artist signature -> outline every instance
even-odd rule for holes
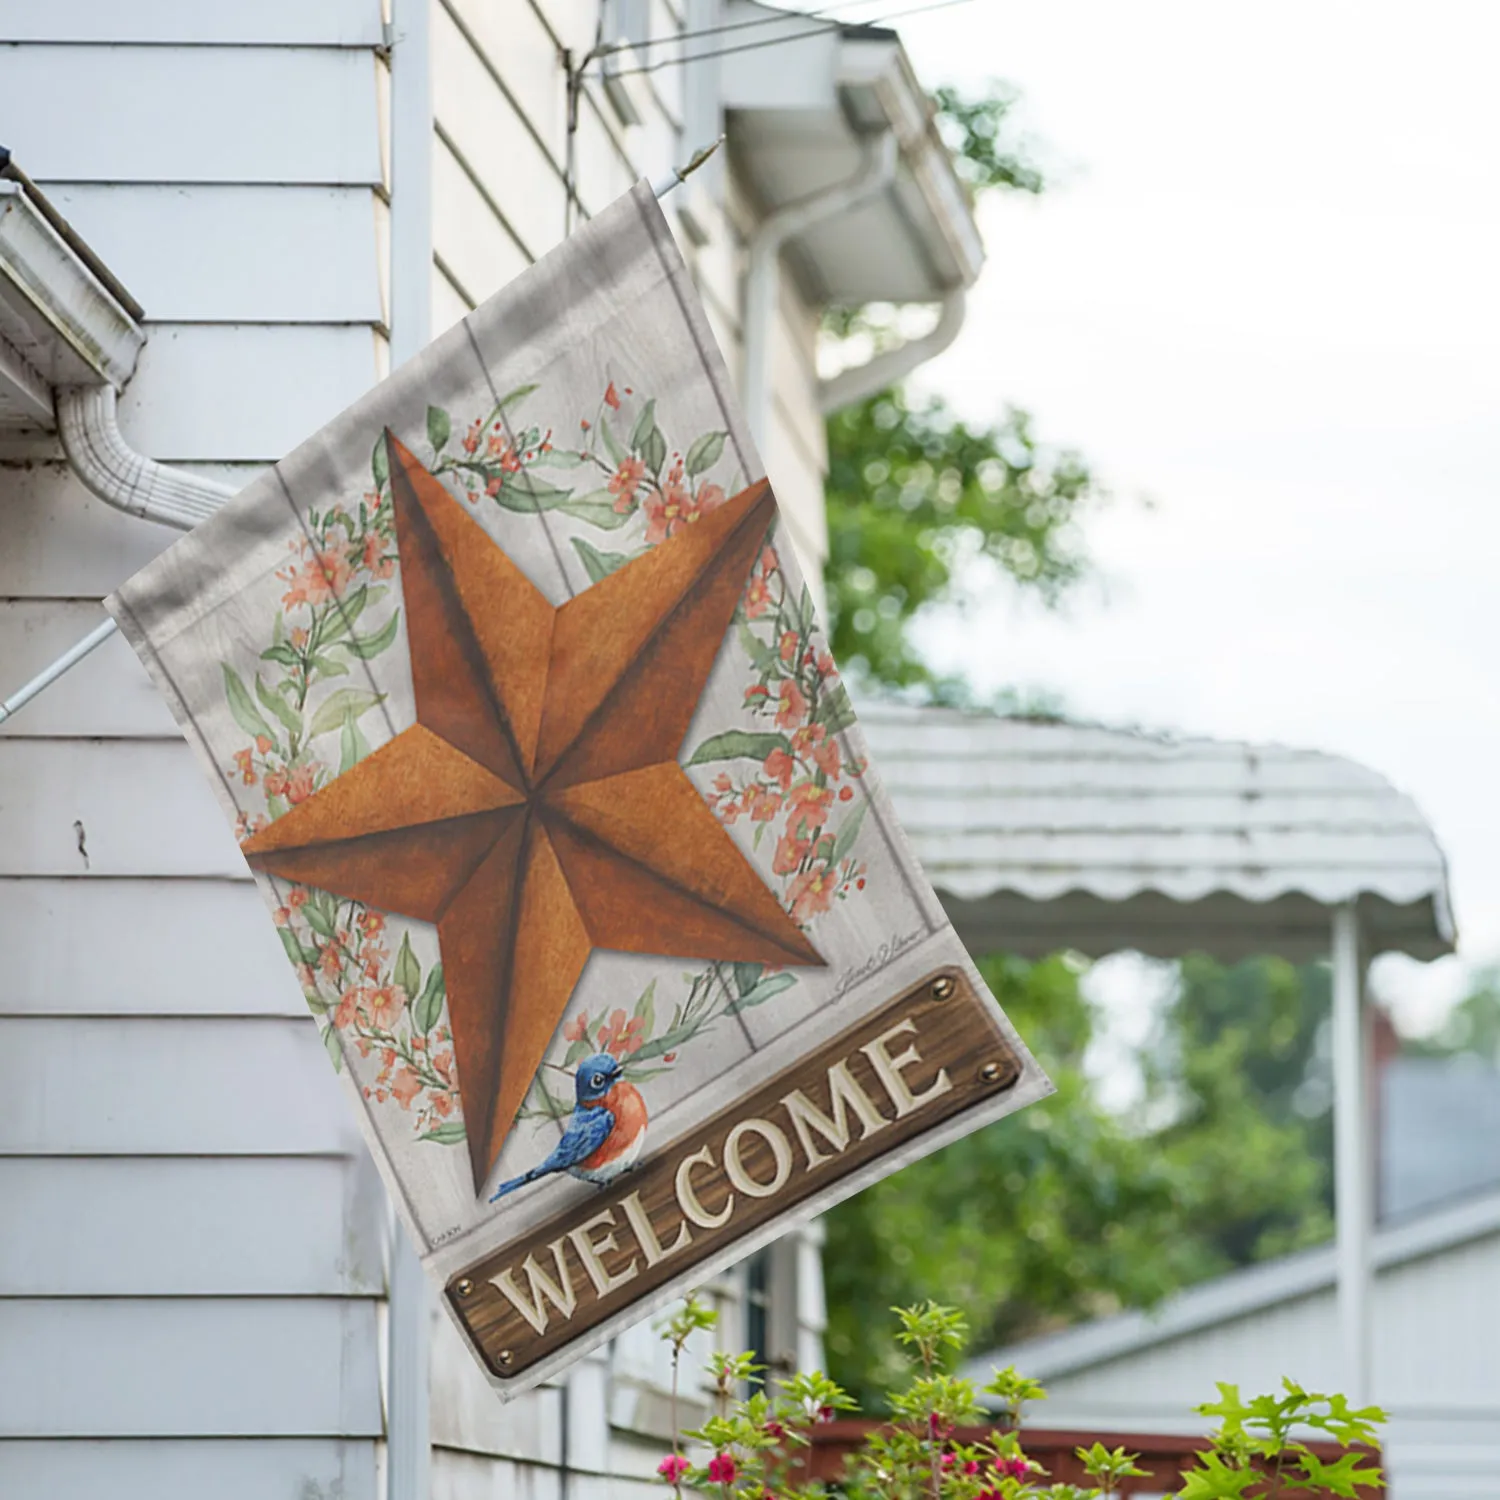
[[[841,998],[853,987],[884,967],[902,953],[915,944],[924,936],[924,930],[919,928],[908,933],[895,936],[883,944],[860,965],[841,974],[831,997],[834,1001]]]

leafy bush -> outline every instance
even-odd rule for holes
[[[995,1372],[983,1389],[951,1369],[967,1340],[967,1323],[958,1311],[930,1302],[897,1310],[896,1343],[907,1365],[907,1382],[888,1397],[888,1421],[868,1433],[835,1489],[849,1500],[1114,1500],[1123,1480],[1145,1475],[1132,1453],[1098,1443],[1075,1451],[1093,1487],[1053,1482],[1022,1447],[1021,1418],[1026,1404],[1046,1397],[1042,1386],[1010,1369]],[[1294,1434],[1312,1429],[1342,1445],[1373,1444],[1385,1413],[1375,1407],[1352,1410],[1344,1396],[1312,1393],[1286,1379],[1282,1394],[1242,1399],[1235,1385],[1219,1384],[1219,1399],[1196,1409],[1220,1421],[1175,1493],[1175,1500],[1281,1500],[1328,1495],[1358,1500],[1359,1491],[1383,1486],[1383,1477],[1364,1452],[1348,1451],[1330,1463]],[[816,1500],[831,1493],[824,1484],[805,1480],[801,1460],[817,1426],[857,1407],[851,1396],[821,1373],[803,1373],[743,1398],[739,1392],[763,1372],[750,1355],[715,1352],[710,1361],[715,1411],[699,1429],[680,1433],[657,1471],[679,1497],[689,1489],[727,1500]],[[713,1328],[717,1316],[691,1297],[662,1325],[662,1336],[672,1347],[674,1428],[682,1351],[694,1331]],[[971,1441],[981,1423],[990,1430]]]

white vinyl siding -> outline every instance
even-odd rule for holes
[[[114,640],[0,733],[0,1082],[0,1203],[0,1493],[64,1500],[172,1500],[213,1494],[217,1500],[375,1500],[382,1421],[380,1389],[387,1204],[244,865],[187,749],[132,654]],[[194,463],[233,483],[284,453],[371,385],[381,366],[385,313],[379,0],[268,0],[262,4],[0,0],[0,81],[17,159],[147,310],[148,343],[119,411],[127,440],[156,459]],[[19,682],[101,618],[98,600],[176,536],[92,501],[59,462],[0,466],[0,673]]]

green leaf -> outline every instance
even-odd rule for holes
[[[558,512],[584,521],[602,530],[615,530],[629,523],[635,514],[632,509],[616,510],[614,500],[607,490],[598,490],[584,496],[570,499],[554,507]]]
[[[659,475],[665,462],[667,450],[665,439],[659,427],[653,426],[647,435],[640,449],[640,456],[648,471],[654,475]]]
[[[318,952],[303,945],[291,929],[283,926],[276,929],[288,957],[294,965],[315,965],[318,960]]]
[[[835,867],[850,852],[860,832],[869,804],[867,799],[861,799],[852,810],[837,831],[831,852],[830,861]]]
[[[735,1014],[762,1004],[796,984],[796,976],[782,973],[766,977],[727,1006],[726,1013]]]
[[[362,637],[354,636],[340,644],[353,655],[366,660],[373,658],[387,649],[393,643],[399,626],[399,611],[396,611],[384,626],[371,635]]]
[[[617,469],[628,455],[626,449],[622,447],[611,426],[607,417],[601,415],[599,423],[599,431],[603,439],[605,448],[611,461]]]
[[[694,1021],[668,1031],[656,1038],[647,1041],[630,1058],[631,1064],[639,1064],[662,1056],[676,1049],[694,1037],[700,1029],[700,1022]]]
[[[409,998],[416,998],[421,990],[421,968],[409,943],[409,934],[403,934],[394,969],[393,977],[396,984],[403,989]]]
[[[638,999],[632,1013],[632,1018],[640,1018],[643,1023],[642,1031],[648,1039],[655,1028],[654,996],[657,982],[653,978]]]
[[[261,653],[261,659],[276,662],[289,668],[294,668],[300,665],[300,658],[296,651],[289,645],[281,643],[277,643]]]
[[[375,442],[371,458],[371,466],[374,483],[377,490],[383,490],[389,479],[389,458],[384,432]]]
[[[341,729],[346,718],[358,718],[383,701],[385,695],[358,688],[348,687],[335,691],[322,704],[314,715],[309,732],[313,736]]]
[[[686,764],[690,766],[742,758],[763,761],[775,748],[790,752],[790,742],[784,734],[772,732],[760,733],[741,730],[731,730],[713,736],[701,743]]]
[[[629,440],[630,449],[634,452],[640,453],[648,437],[656,428],[655,416],[656,402],[654,398],[646,401],[636,421]]]
[[[500,399],[496,408],[497,412],[507,412],[512,407],[518,404],[540,387],[535,382],[518,386]]]
[[[256,695],[262,705],[272,713],[292,735],[299,735],[302,729],[301,717],[291,706],[279,691],[274,691],[266,687],[257,674],[254,679]]]
[[[597,583],[631,561],[633,554],[602,552],[583,539],[574,537],[572,543],[591,581]]]
[[[736,962],[732,965],[736,992],[740,997],[750,992],[759,981],[764,970],[764,965],[751,962]]]
[[[332,939],[335,934],[335,925],[317,901],[309,900],[302,906],[302,914],[314,932],[326,939]]]
[[[343,1067],[343,1054],[337,1029],[330,1024],[322,1033],[325,1049],[331,1061],[336,1072],[341,1072]]]
[[[561,449],[552,449],[539,454],[534,462],[537,467],[561,468],[568,469],[581,467],[590,462],[588,454],[571,450]]]
[[[854,724],[856,717],[846,686],[840,681],[823,694],[813,717],[815,722],[821,724],[829,735],[836,734]]]
[[[777,652],[759,639],[744,621],[740,621],[737,627],[738,638],[749,656],[757,674],[764,677],[780,673],[781,666]]]
[[[351,769],[370,752],[369,743],[358,727],[355,717],[352,713],[345,716],[340,730],[340,757],[339,774],[342,775]]]
[[[263,736],[270,739],[275,738],[265,720],[260,714],[238,674],[226,663],[221,663],[226,696],[231,713],[239,727],[252,737]]]
[[[694,477],[710,469],[719,459],[724,449],[727,432],[709,432],[701,436],[691,445],[685,458],[685,471],[688,476]]]
[[[426,429],[429,442],[435,453],[440,453],[446,445],[451,434],[451,419],[448,413],[439,407],[428,405],[426,413]]]
[[[315,648],[337,641],[347,634],[368,603],[370,593],[368,586],[362,586],[343,600],[325,616],[312,642]]]
[[[334,657],[324,654],[320,654],[312,658],[309,665],[314,672],[322,676],[340,676],[349,675],[349,668]]]
[[[551,485],[523,472],[520,476],[506,473],[494,498],[502,507],[517,513],[534,514],[555,508],[572,495],[570,490]]]
[[[446,993],[443,966],[439,961],[430,971],[425,985],[412,1010],[413,1025],[424,1035],[431,1031],[440,1016]]]
[[[460,1120],[446,1121],[419,1137],[419,1139],[446,1145],[460,1144],[466,1140],[466,1131],[464,1123]]]

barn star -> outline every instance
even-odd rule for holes
[[[386,431],[417,722],[244,844],[252,867],[437,926],[474,1184],[482,1188],[593,949],[715,960],[820,966],[823,961],[704,803],[676,758],[775,508],[764,480],[558,608],[553,607],[439,482]]]

